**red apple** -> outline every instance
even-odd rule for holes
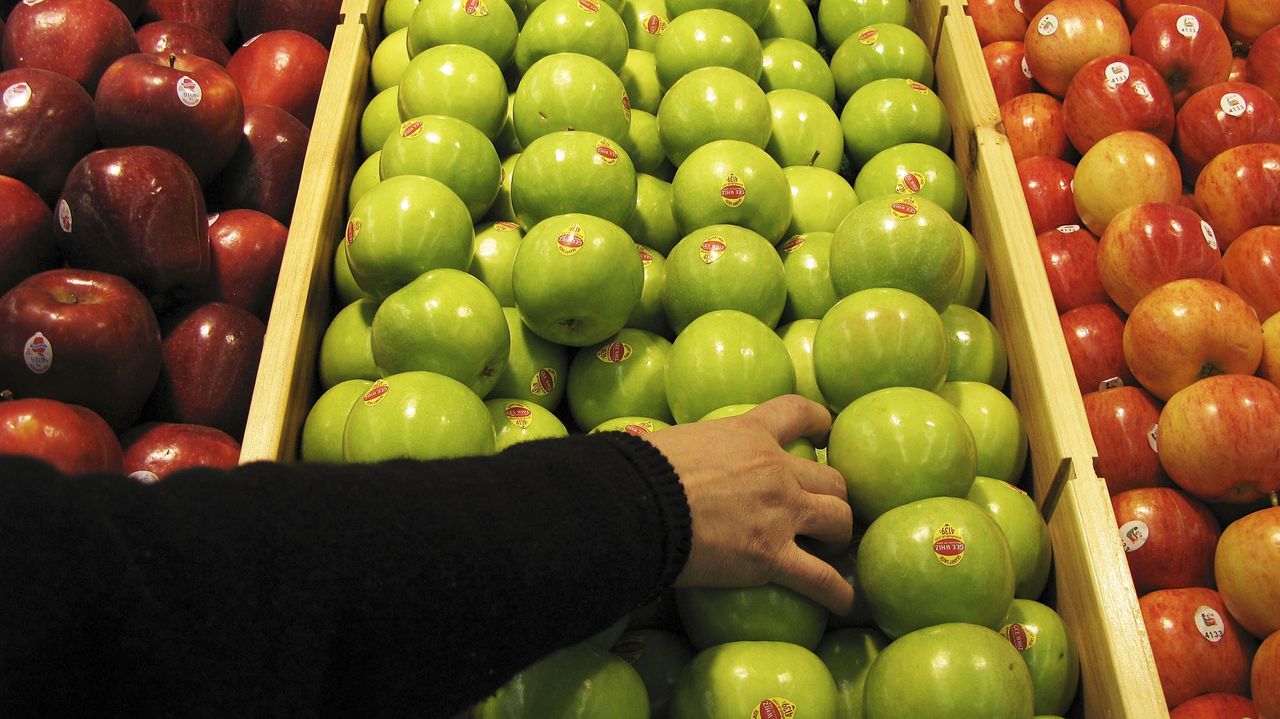
[[[203,186],[207,186],[227,163],[240,144],[244,117],[244,104],[233,80],[223,67],[214,61],[199,56],[153,53],[136,53],[116,60],[102,76],[95,99],[95,121],[103,146],[155,145],[173,151],[187,163]]]
[[[140,50],[145,53],[155,52],[196,55],[225,66],[230,58],[230,53],[223,41],[205,29],[183,22],[172,20],[158,20],[137,28],[136,35]]]
[[[49,208],[33,190],[23,183],[11,177],[0,176],[0,294],[4,293],[26,277],[59,266],[60,258],[53,236],[53,217]]]
[[[1131,312],[1141,298],[1156,288],[1173,280],[1196,277],[1218,282],[1222,277],[1222,259],[1213,230],[1198,214],[1180,203],[1145,203],[1130,207],[1115,216],[1100,239],[1098,249],[1098,268],[1100,279],[1111,300],[1126,312]]]
[[[1249,45],[1267,31],[1280,23],[1280,0],[1226,0],[1223,24],[1229,35],[1233,40],[1244,45]]]
[[[1270,507],[1249,514],[1233,522],[1225,529],[1217,546],[1215,572],[1219,592],[1228,610],[1243,628],[1258,638],[1265,638],[1280,629],[1280,615],[1276,611],[1280,606],[1280,507]]]
[[[59,224],[55,237],[69,265],[119,274],[150,295],[198,293],[208,280],[210,257],[204,201],[196,176],[179,156],[165,149],[148,146],[101,149],[86,156],[72,169],[54,214]]]
[[[1166,487],[1153,487],[1128,490],[1112,496],[1111,502],[1136,590],[1139,596],[1154,590],[1214,586],[1214,554],[1220,532],[1217,520],[1205,505],[1177,489]]]
[[[1160,405],[1150,394],[1138,387],[1126,386],[1105,389],[1087,393],[1083,397],[1085,412],[1097,452],[1095,467],[1097,474],[1105,480],[1109,493],[1114,495],[1131,490],[1161,486],[1169,484],[1149,436],[1159,421]]]
[[[202,29],[218,38],[223,43],[229,42],[235,33],[236,25],[236,0],[147,0],[144,12],[144,20],[168,20],[186,23]]]
[[[1116,4],[1101,0],[1054,0],[1042,8],[1033,18],[1024,37],[1027,61],[1035,80],[1049,92],[1060,97],[1064,95],[1073,76],[1087,62],[1098,57],[1129,54],[1130,38],[1128,27]]]
[[[1245,64],[1249,82],[1253,83],[1265,91],[1274,99],[1280,100],[1280,26],[1276,26],[1264,33],[1250,46]]]
[[[202,425],[178,423],[148,422],[139,425],[124,433],[120,439],[123,450],[123,471],[140,481],[151,483],[161,480],[180,470],[198,467],[231,468],[238,464],[241,446],[236,440],[223,431]]]
[[[1256,644],[1228,614],[1217,592],[1208,588],[1180,588],[1154,591],[1139,598],[1139,603],[1167,705],[1174,707],[1198,695],[1214,692],[1247,693],[1250,661]]]
[[[1205,217],[1216,230],[1220,244],[1225,252],[1233,240],[1247,230],[1257,226],[1280,224],[1280,143],[1255,143],[1232,147],[1222,152],[1207,163],[1196,181],[1195,196],[1203,209]]]
[[[1019,0],[1023,9],[1024,14],[1029,20],[1034,18],[1043,9],[1049,4],[1050,0]],[[1120,0],[1106,0],[1112,5],[1120,7]]]
[[[1151,134],[1140,131],[1121,131],[1102,139],[1082,157],[1076,168],[1074,193],[1076,208],[1085,225],[1097,236],[1101,236],[1110,220],[1123,209],[1145,202],[1178,202],[1182,195],[1181,170],[1175,157],[1167,145]],[[1218,230],[1218,225],[1209,217],[1211,224]]]
[[[0,297],[0,386],[22,397],[43,397],[83,405],[100,415],[117,430],[125,429],[136,420],[156,381],[160,364],[160,334],[155,315],[145,297],[131,284],[117,275],[71,268],[50,270],[27,278]]]
[[[1036,240],[1057,310],[1059,314],[1084,305],[1102,303],[1110,301],[1098,275],[1097,262],[1097,240],[1088,230],[1076,225],[1065,225],[1039,234]]]
[[[162,363],[160,377],[146,411],[147,418],[156,420],[209,425],[238,438],[242,436],[251,400],[265,333],[265,324],[246,310],[220,301],[177,307],[162,317]]]
[[[24,2],[13,8],[6,21],[2,55],[4,68],[33,67],[57,72],[79,83],[92,95],[102,74],[112,62],[124,55],[137,52],[138,46],[130,20],[116,5],[106,0],[43,0],[37,3]]]
[[[967,8],[977,33],[980,44],[984,46],[998,41],[1009,40],[1021,41],[1025,34],[1028,22],[1018,3],[1013,0],[969,0]]]
[[[1210,85],[1226,81],[1229,74],[1233,55],[1231,45],[1218,19],[1210,12],[1193,6],[1177,4],[1163,4],[1146,12],[1133,29],[1131,36],[1132,53],[1148,62],[1164,78],[1175,107],[1179,107],[1194,93]]]
[[[1280,311],[1280,225],[1266,225],[1249,230],[1239,236],[1222,257],[1222,282],[1237,292],[1255,311],[1261,319],[1265,320]]]
[[[87,408],[50,399],[28,398],[0,401],[0,448],[3,453],[29,456],[45,461],[66,475],[102,472],[120,472],[122,465],[121,446],[110,426],[103,419]]]
[[[1058,157],[1036,156],[1019,161],[1016,166],[1023,189],[1023,193],[1035,232],[1039,234],[1064,225],[1074,225],[1080,223],[1073,192],[1073,179],[1076,167]]]
[[[341,0],[240,0],[237,4],[237,17],[242,36],[247,37],[275,30],[294,30],[304,32],[328,47],[332,40],[336,27],[340,22]]]
[[[1259,366],[1262,348],[1262,331],[1256,315],[1244,300],[1231,289],[1217,282],[1198,278],[1171,281],[1151,291],[1136,304],[1125,323],[1123,344],[1124,354],[1135,377],[1149,392],[1165,400],[1201,379],[1216,374],[1252,374]]]
[[[1177,116],[1174,148],[1183,166],[1185,179],[1193,185],[1204,166],[1217,155],[1230,148],[1246,144],[1280,142],[1280,106],[1275,99],[1257,86],[1242,82],[1224,82],[1207,87],[1193,94],[1179,110]]]
[[[1072,148],[1067,136],[1063,117],[1062,104],[1056,97],[1043,93],[1023,93],[1000,105],[1001,120],[1016,162],[1039,155],[1067,159],[1071,156]]]
[[[1170,0],[1123,0],[1122,7],[1131,27],[1150,9],[1160,4],[1167,4]],[[1206,11],[1217,20],[1221,21],[1225,5],[1225,0],[1178,0],[1178,4],[1182,4],[1197,7]]]
[[[1227,80],[1230,82],[1251,82],[1248,71],[1246,58],[1238,56],[1233,56],[1231,66]]]
[[[252,209],[265,213],[285,225],[290,222],[296,200],[310,132],[305,125],[283,109],[269,105],[251,105],[246,107],[242,141],[231,160],[208,190],[209,202],[212,209]]]
[[[1119,310],[1109,303],[1100,303],[1076,308],[1064,313],[1059,318],[1068,351],[1081,394],[1093,392],[1105,386],[1114,386],[1117,379],[1124,384],[1133,384],[1134,378],[1126,365],[1122,345],[1125,321]]]
[[[1143,59],[1130,55],[1109,55],[1096,58],[1083,65],[1071,81],[1063,101],[1063,117],[1066,133],[1072,144],[1081,154],[1085,153],[1104,137],[1125,130],[1141,130],[1151,133],[1167,144],[1172,140],[1175,118],[1173,100],[1158,71]]]
[[[71,167],[97,145],[92,99],[80,84],[54,72],[32,68],[21,68],[0,73],[0,173],[22,181],[39,194],[45,202],[51,204],[57,199]]]
[[[227,211],[210,216],[209,236],[212,252],[212,275],[207,299],[225,302],[244,308],[266,322],[284,253],[288,231],[286,227],[266,214],[254,210],[240,209]]]
[[[232,55],[227,67],[242,95],[246,105],[261,104],[274,105],[289,112],[309,127],[314,116],[328,58],[328,50],[312,36],[293,30],[275,30],[253,36]]]
[[[1179,705],[1170,712],[1170,719],[1255,719],[1257,714],[1253,703],[1248,697],[1236,694],[1216,692],[1198,696]]]
[[[1280,631],[1272,634],[1263,641],[1256,652],[1251,670],[1251,693],[1257,712],[1257,719],[1280,719]]]
[[[1174,483],[1191,494],[1208,502],[1250,502],[1280,489],[1280,388],[1254,375],[1213,375],[1198,381],[1170,398],[1162,410],[1157,436],[1157,449],[1163,467]]]
[[[1033,92],[1036,86],[1025,63],[1024,44],[1020,39],[999,41],[983,46],[982,53],[997,101],[1000,105],[1021,94]]]

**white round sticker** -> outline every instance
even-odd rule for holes
[[[1147,435],[1148,443],[1152,450],[1154,452],[1158,453],[1158,424],[1154,424],[1147,430]]]
[[[1180,34],[1189,39],[1193,39],[1198,35],[1200,28],[1199,20],[1195,16],[1187,14],[1180,16],[1176,22],[1175,27]]]
[[[1223,95],[1220,101],[1220,106],[1223,112],[1234,117],[1240,117],[1244,115],[1247,109],[1247,102],[1239,93],[1231,92]]]
[[[148,470],[138,470],[129,475],[130,478],[144,484],[153,484],[159,481],[158,475]]]
[[[1120,532],[1122,540],[1126,553],[1131,553],[1141,548],[1145,543],[1149,536],[1149,528],[1142,520],[1131,520],[1120,527]]]
[[[202,101],[202,91],[200,86],[197,81],[190,77],[184,75],[177,82],[176,88],[178,97],[181,103],[188,107],[195,107]]]
[[[1128,80],[1130,76],[1130,70],[1127,64],[1120,61],[1109,64],[1105,69],[1105,78],[1107,83],[1110,87],[1114,88]]]
[[[1021,0],[1013,0],[1013,6],[1015,10],[1019,13],[1023,13],[1024,11],[1022,5]]]
[[[71,211],[69,205],[65,199],[59,199],[56,210],[57,219],[61,230],[65,233],[71,233],[73,224]]]
[[[22,0],[24,5],[31,6],[37,5],[43,2],[43,0]]]
[[[25,342],[23,354],[25,364],[31,372],[38,375],[43,374],[50,369],[53,361],[53,350],[50,342],[42,333],[37,332]]]
[[[1214,643],[1219,642],[1224,636],[1225,627],[1223,618],[1219,612],[1213,608],[1202,604],[1197,608],[1194,621],[1198,632],[1207,640]]]
[[[207,226],[211,227],[211,226],[217,222],[220,216],[220,213],[213,213],[207,216]]]
[[[1219,246],[1216,240],[1216,235],[1214,231],[1207,221],[1201,219],[1201,229],[1206,242],[1215,251],[1219,249]]]
[[[1033,77],[1031,70],[1025,56],[1021,59],[1021,68],[1023,73],[1026,78],[1032,79]]]
[[[1076,232],[1081,230],[1081,226],[1077,224],[1067,224],[1056,227],[1057,231],[1064,234],[1068,234]]]
[[[14,110],[24,107],[28,104],[32,96],[32,90],[28,83],[24,82],[20,82],[6,88],[3,94],[3,103],[6,108]]]
[[[1043,36],[1049,36],[1054,34],[1059,28],[1059,22],[1057,16],[1050,14],[1043,16],[1037,24],[1037,31]]]
[[[1121,377],[1112,377],[1104,380],[1099,384],[1099,391],[1116,388],[1125,386]]]

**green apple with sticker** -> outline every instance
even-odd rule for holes
[[[501,451],[517,443],[541,439],[564,437],[568,435],[568,431],[561,420],[553,413],[540,405],[526,400],[499,397],[485,400],[484,404],[489,412],[496,436],[496,450]]]
[[[472,391],[460,382],[444,375],[426,371],[410,371],[389,376],[375,382],[351,407],[343,432],[343,459],[349,462],[373,462],[401,458],[432,460],[459,457],[489,455],[495,453],[495,436],[492,422],[483,401]]]
[[[761,148],[739,140],[716,140],[694,150],[678,168],[672,182],[674,214],[682,233],[687,234],[709,225],[732,224],[752,230],[774,244],[782,239],[791,220],[790,186],[780,165]]]
[[[501,161],[491,141],[475,127],[457,118],[440,115],[430,115],[408,119],[388,135],[381,149],[379,172],[383,179],[403,175],[423,176],[437,180],[449,187],[466,205],[473,223],[480,221],[487,213],[497,197],[501,182]]]
[[[299,458],[305,462],[324,462],[335,463],[343,461],[343,436],[348,416],[354,404],[362,398],[373,384],[373,380],[351,379],[336,384],[325,390],[310,408],[304,422],[299,445]]]
[[[716,310],[703,315],[692,321],[675,339],[665,373],[666,394],[675,420],[681,423],[696,421],[712,410],[731,404],[757,403],[795,391],[795,372],[785,344],[768,326],[753,316],[737,310]]]
[[[489,396],[521,399],[532,402],[553,411],[559,406],[565,392],[569,362],[569,350],[565,346],[545,339],[537,335],[524,324],[517,309],[513,306],[502,307],[510,338],[510,347],[506,366],[490,391]]]
[[[654,49],[658,77],[664,88],[670,88],[685,74],[700,67],[719,66],[735,69],[754,81],[758,81],[762,68],[762,50],[760,40],[751,25],[741,18],[727,11],[715,8],[692,9],[674,17],[659,37]]]
[[[671,327],[677,334],[699,317],[714,310],[738,310],[752,315],[770,327],[776,326],[785,305],[787,294],[786,278],[782,260],[771,242],[751,230],[727,224],[705,226],[686,235],[667,256],[665,281],[662,292],[662,304]]]
[[[445,115],[455,117],[470,123],[492,140],[497,137],[506,120],[508,108],[508,90],[501,68],[483,51],[467,45],[447,44],[428,48],[413,56],[400,78],[398,101],[401,119],[406,120],[425,115]]]
[[[516,14],[505,0],[422,0],[411,15],[407,27],[407,49],[411,57],[433,47],[450,44],[462,44],[480,50],[501,67],[506,65],[513,55],[519,30]]]
[[[628,416],[645,416],[673,422],[667,401],[664,382],[666,363],[671,350],[671,343],[663,337],[644,330],[625,328],[601,343],[579,348],[570,365],[567,388],[567,400],[571,415],[579,428],[588,429],[614,418]]]
[[[473,258],[468,271],[488,286],[503,307],[514,307],[514,296],[511,284],[511,275],[514,258],[523,234],[516,223],[508,221],[499,221],[477,225],[475,230]]]
[[[930,200],[944,208],[956,222],[963,222],[968,212],[967,191],[958,167],[950,155],[932,145],[916,142],[908,142],[884,149],[875,155],[859,170],[854,182],[854,188],[860,198],[871,198],[887,194],[907,195]]]
[[[512,118],[515,135],[521,146],[527,146],[539,137],[552,132],[574,130],[596,133],[615,141],[621,141],[627,136],[631,118],[631,107],[623,82],[614,71],[598,59],[574,52],[559,52],[541,58],[522,75],[513,97]]]
[[[782,317],[784,323],[801,319],[820,320],[838,301],[830,276],[830,249],[833,236],[831,232],[812,232],[793,235],[778,246],[778,251],[782,259],[786,285],[786,301]]]
[[[510,178],[512,207],[522,226],[529,229],[548,217],[569,213],[591,214],[618,225],[626,224],[633,212],[636,202],[636,171],[630,158],[618,142],[597,133],[578,131],[558,131],[541,136],[524,148],[516,162]]]
[[[625,23],[614,7],[603,0],[541,0],[531,11],[521,27],[515,46],[514,63],[517,70],[523,75],[541,58],[559,52],[571,52],[598,59],[615,72],[619,71],[623,65],[628,47],[628,33]]]
[[[820,658],[804,647],[786,642],[762,641],[742,641],[717,645],[699,652],[682,673],[674,689],[671,716],[681,719],[721,719],[725,717],[836,717],[837,693],[834,679]]]
[[[845,150],[853,164],[860,167],[881,151],[894,146],[911,142],[922,142],[948,152],[952,142],[952,130],[948,113],[941,100],[928,86],[917,81],[898,77],[870,81],[858,89],[847,101],[840,115]]]

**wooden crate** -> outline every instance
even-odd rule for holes
[[[1104,484],[1092,472],[1092,447],[1072,373],[1008,147],[998,128],[999,119],[973,28],[958,0],[919,0],[914,4],[916,28],[934,54],[938,90],[950,111],[955,137],[954,154],[968,184],[972,231],[984,250],[992,318],[1009,348],[1011,393],[1022,413],[1029,437],[1032,492],[1048,519],[1055,550],[1056,606],[1078,641],[1082,666],[1082,687],[1077,709],[1088,717],[1127,717],[1149,719],[1167,715]],[[316,354],[330,317],[331,265],[346,215],[346,192],[358,161],[357,132],[361,112],[368,97],[368,64],[379,37],[382,0],[346,0],[343,23],[336,32],[270,322],[241,460],[296,460],[302,424],[317,395]]]

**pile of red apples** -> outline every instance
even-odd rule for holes
[[[1273,505],[1280,483],[1280,216],[1280,3],[1276,0],[1185,0],[1185,5],[1142,0],[969,0],[969,11],[979,36],[1097,449],[1096,471],[1107,483],[1168,706],[1174,719],[1229,717],[1280,718],[1280,509]]]
[[[150,482],[186,466],[231,466],[237,462],[272,300],[340,2],[239,0],[0,0],[0,398],[0,451],[40,457],[69,473],[124,471]]]

